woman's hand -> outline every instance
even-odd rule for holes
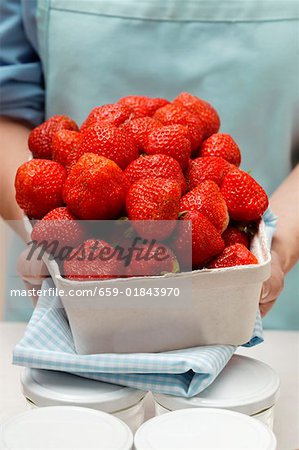
[[[36,258],[35,253],[28,259],[28,255],[31,249],[27,247],[20,255],[18,259],[17,266],[17,270],[25,285],[26,289],[31,290],[34,288],[38,291],[41,287],[42,283],[44,279],[49,277],[48,271],[43,261]],[[34,306],[36,305],[38,298],[37,296],[32,296],[32,299]]]
[[[281,262],[279,257],[275,250],[271,252],[272,257],[271,264],[271,276],[263,285],[260,301],[260,311],[263,318],[273,306],[284,286],[284,275]]]
[[[271,253],[272,254],[271,271],[271,277],[264,283],[260,301],[260,307],[261,315],[265,316],[272,307],[283,288],[284,284],[284,276],[289,272],[299,259],[299,163],[273,194],[270,200],[270,205],[275,214],[279,217],[276,231],[273,237]]]
[[[30,130],[29,126],[21,122],[5,117],[0,117],[0,146],[1,154],[0,177],[0,194],[1,198],[0,205],[0,216],[5,220],[9,221],[9,225],[19,234],[21,238],[25,240],[26,236],[22,227],[23,213],[16,202],[15,195],[15,189],[14,185],[16,172],[19,166],[28,160],[30,153],[27,145],[27,141]]]

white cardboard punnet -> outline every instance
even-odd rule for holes
[[[241,345],[249,341],[253,331],[263,282],[270,276],[270,253],[267,245],[264,222],[261,221],[258,231],[252,240],[251,249],[258,259],[260,264],[219,269],[206,269],[154,277],[139,277],[93,281],[73,281],[62,277],[57,263],[45,256],[44,259],[56,287],[65,293],[61,300],[69,321],[76,349],[79,354],[156,352],[167,351],[197,346],[218,344]],[[145,296],[134,297],[125,295],[126,289],[178,286],[182,289],[180,296],[176,298],[174,304],[169,304],[170,300]],[[84,290],[91,290],[98,293],[100,288],[117,287],[120,293],[116,296],[84,295]],[[76,297],[70,293],[79,290],[83,294]]]

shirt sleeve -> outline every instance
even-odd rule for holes
[[[35,126],[43,121],[44,113],[44,89],[43,76],[41,62],[28,37],[26,34],[23,21],[24,13],[21,0],[0,0],[0,44],[1,48],[0,65],[0,115],[4,115],[10,117],[27,121]],[[32,3],[28,0],[28,5]]]

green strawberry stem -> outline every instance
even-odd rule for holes
[[[182,211],[184,212],[180,212],[178,215],[178,217],[179,219],[185,215],[188,211]]]
[[[180,266],[178,261],[175,257],[175,260],[173,262],[173,268],[171,272],[164,271],[159,275],[166,275],[168,273],[179,273],[180,271]]]

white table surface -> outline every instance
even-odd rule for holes
[[[280,377],[281,381],[281,394],[275,410],[275,416],[274,431],[278,441],[278,450],[299,450],[299,332],[271,331],[265,331],[265,342],[262,344],[250,349],[244,348],[240,349],[238,353],[256,358],[269,364],[276,370]],[[20,385],[19,380],[21,367],[11,365],[12,354],[12,350],[14,346],[24,333],[25,323],[10,323],[0,322],[0,423],[5,419],[26,409],[26,405],[25,400],[20,390]],[[146,400],[146,418],[152,417],[153,413],[152,399],[149,395]]]

